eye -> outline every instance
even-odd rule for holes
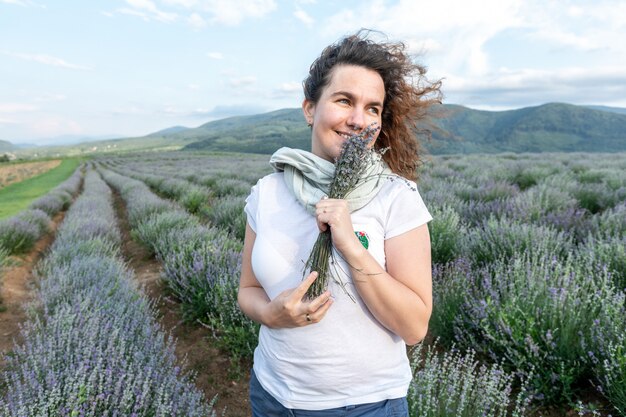
[[[349,104],[350,103],[348,99],[346,98],[341,98],[337,100],[338,103],[347,104]]]
[[[377,107],[370,107],[369,111],[374,114],[377,115],[381,114],[380,113],[380,109]]]

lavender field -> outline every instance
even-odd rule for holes
[[[409,393],[411,416],[528,416],[599,415],[626,416],[626,154],[503,154],[431,157],[421,169],[418,187],[435,220],[429,224],[432,239],[434,307],[427,341],[411,350],[415,377]],[[181,371],[183,362],[173,354],[175,343],[158,324],[151,301],[135,284],[132,271],[123,263],[117,217],[112,207],[112,193],[119,195],[126,209],[133,238],[144,244],[162,266],[162,278],[190,322],[201,322],[236,364],[250,360],[259,328],[239,311],[236,299],[245,221],[244,200],[257,179],[270,172],[267,156],[171,152],[100,157],[78,170],[62,203],[70,206],[48,253],[38,265],[36,301],[28,307],[29,317],[22,330],[23,342],[15,345],[0,378],[0,416],[205,416],[223,412],[194,387],[194,375]],[[0,262],[12,254],[27,250],[43,232],[52,210],[62,210],[49,199],[0,224]]]

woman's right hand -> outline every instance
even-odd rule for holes
[[[263,321],[268,327],[275,328],[289,328],[300,327],[316,323],[322,320],[328,311],[333,302],[330,292],[326,291],[318,297],[312,300],[308,300],[304,298],[307,290],[318,276],[318,272],[311,272],[301,283],[298,287],[284,291],[267,304],[266,317]]]

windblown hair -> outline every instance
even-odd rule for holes
[[[426,78],[426,68],[413,62],[410,56],[405,51],[404,43],[378,42],[366,38],[370,31],[362,30],[355,34],[346,37],[324,49],[321,54],[311,65],[308,76],[303,83],[305,98],[314,103],[318,102],[325,87],[330,83],[333,68],[339,65],[355,65],[376,71],[382,78],[385,90],[385,97],[382,114],[382,128],[375,145],[376,149],[389,149],[384,153],[383,158],[393,172],[411,180],[417,180],[417,168],[421,163],[422,153],[419,138],[430,138],[431,132],[428,127],[429,109],[432,105],[441,103],[441,81],[430,82]]]

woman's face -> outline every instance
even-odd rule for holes
[[[324,88],[317,104],[305,99],[303,103],[303,111],[308,123],[312,124],[312,153],[334,163],[340,153],[343,142],[351,135],[359,132],[374,123],[381,127],[381,118],[385,96],[384,82],[377,72],[364,67],[352,65],[338,65],[331,70],[331,76],[329,84]],[[370,145],[374,145],[380,131],[378,130]]]

